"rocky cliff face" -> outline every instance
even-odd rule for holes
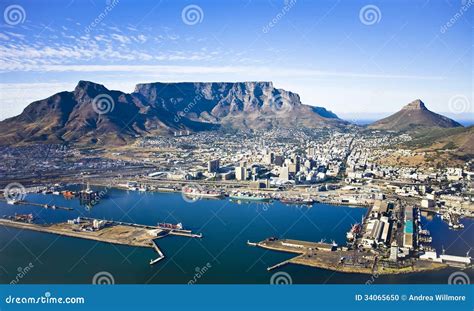
[[[45,99],[31,103],[20,115],[0,122],[0,135],[4,144],[39,142],[67,142],[123,144],[136,137],[151,135],[169,135],[178,130],[202,131],[216,129],[220,127],[266,129],[274,127],[311,127],[338,126],[346,124],[334,114],[322,108],[302,105],[298,94],[275,88],[271,82],[205,83],[159,83],[139,84],[133,93],[129,94],[118,91],[108,90],[105,86],[87,81],[80,81],[73,92],[62,92]]]
[[[211,82],[209,83],[154,83],[137,85],[134,93],[147,98],[151,104],[161,107],[166,110],[196,121],[213,122],[235,128],[243,127],[250,128],[270,128],[276,126],[284,127],[303,126],[312,128],[317,127],[341,125],[345,123],[334,114],[321,107],[314,107],[303,105],[300,100],[298,94],[275,88],[271,82],[241,82],[235,83]]]

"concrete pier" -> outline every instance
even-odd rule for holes
[[[44,208],[49,209],[54,209],[63,210],[72,211],[75,209],[68,207],[58,206],[46,204],[42,204],[38,203],[30,202],[23,200],[19,201],[16,201],[14,205],[24,205],[35,206]],[[3,202],[7,203],[8,201],[4,199],[0,199],[1,202]]]
[[[158,258],[151,260],[150,264],[154,264],[165,258],[165,256],[158,246],[155,240],[170,235],[175,235],[193,238],[202,238],[202,234],[195,234],[188,230],[164,230],[157,227],[137,224],[133,224],[116,221],[110,221],[81,217],[76,219],[61,223],[49,224],[37,224],[6,219],[0,219],[0,226],[22,229],[76,238],[92,240],[107,243],[131,246],[153,248],[158,255]]]

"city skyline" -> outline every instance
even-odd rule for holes
[[[3,2],[4,19],[0,27],[0,86],[2,103],[1,120],[18,114],[30,103],[64,90],[72,90],[79,80],[88,80],[103,84],[108,88],[132,92],[135,85],[142,82],[272,81],[276,87],[298,93],[304,104],[325,107],[343,118],[372,113],[385,116],[399,110],[405,104],[420,97],[432,110],[457,119],[472,119],[472,72],[469,18],[472,13],[471,2],[451,1],[441,3],[430,1],[404,1],[395,5],[387,3],[354,1],[349,4],[341,1],[326,1],[315,6],[307,1],[245,1],[229,1],[225,6],[213,1],[196,1],[192,3],[175,3],[171,1],[143,2],[139,7],[126,0],[74,2],[64,4],[58,1],[47,10],[42,10],[33,1]],[[5,13],[19,7],[19,20]]]

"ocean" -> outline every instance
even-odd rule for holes
[[[363,284],[372,279],[371,284],[396,283],[447,283],[448,277],[455,269],[403,275],[379,276],[340,273],[309,267],[290,265],[268,272],[266,268],[295,255],[248,246],[247,241],[257,242],[272,236],[311,241],[334,241],[341,245],[345,244],[345,235],[353,223],[359,222],[366,212],[365,208],[316,204],[312,206],[302,206],[286,205],[279,202],[267,203],[236,203],[228,199],[214,200],[201,199],[193,203],[183,199],[180,193],[139,192],[108,189],[104,198],[93,208],[81,206],[78,199],[69,200],[57,195],[27,194],[26,201],[72,207],[74,211],[44,209],[40,207],[18,205],[12,206],[0,201],[0,217],[20,213],[34,213],[37,222],[48,223],[64,221],[81,216],[152,225],[158,222],[182,223],[185,228],[204,235],[202,239],[192,239],[184,237],[166,237],[156,241],[166,258],[153,266],[148,263],[157,256],[153,249],[123,246],[4,227],[0,227],[0,283],[9,283],[15,280],[17,284],[40,283],[76,283],[83,284],[92,283],[94,276],[101,273],[110,276],[116,284],[146,284],[150,283],[175,284],[268,284],[273,274],[280,271],[286,272],[293,283],[348,283]],[[433,244],[440,252],[443,247],[450,254],[464,255],[474,244],[473,240],[474,234],[473,220],[463,219],[465,230],[453,231],[437,217],[424,218],[425,228],[431,231],[434,240]]]

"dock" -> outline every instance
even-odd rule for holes
[[[150,261],[150,265],[153,265],[165,258],[164,254],[163,254],[158,246],[154,240],[151,240],[153,247],[158,254],[159,256],[157,258]]]
[[[192,238],[202,238],[202,233],[196,234],[189,232],[184,232],[181,230],[170,230],[169,233],[170,235],[181,236]]]
[[[21,201],[16,201],[14,205],[26,205],[40,207],[48,209],[54,209],[71,211],[75,210],[73,208],[60,206],[45,204],[31,202],[23,200],[19,200]],[[1,202],[3,202],[7,203],[8,201],[4,199],[0,199]]]
[[[133,224],[116,221],[111,221],[81,217],[66,222],[50,224],[40,224],[0,218],[0,226],[40,232],[57,235],[90,240],[106,243],[139,247],[153,248],[159,257],[150,261],[151,265],[155,264],[165,258],[165,256],[157,244],[155,240],[171,235],[175,235],[192,238],[202,238],[202,234],[196,234],[188,230],[165,230],[160,227],[137,224]]]
[[[269,238],[259,242],[253,242],[247,241],[247,245],[274,251],[296,254],[296,256],[267,268],[268,271],[280,268],[288,264],[294,264],[340,272],[349,273],[372,274],[376,271],[379,275],[386,274],[395,274],[428,271],[446,268],[446,264],[442,263],[423,261],[419,261],[403,266],[393,267],[389,267],[383,264],[380,260],[376,260],[373,254],[368,252],[360,253],[344,248],[338,247],[334,244],[286,239]]]
[[[276,264],[267,268],[267,271],[271,271],[271,270],[279,268],[291,263],[296,259],[296,258],[301,257],[304,255],[300,255],[298,256],[284,261]]]

